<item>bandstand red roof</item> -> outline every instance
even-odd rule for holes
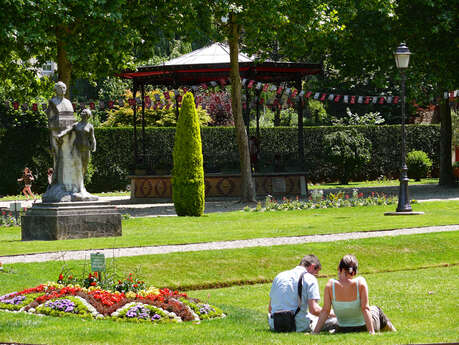
[[[144,66],[140,67],[135,71],[126,71],[119,74],[120,77],[133,80],[135,84],[144,84],[168,86],[176,87],[182,85],[194,85],[229,78],[230,72],[230,59],[229,48],[220,42],[215,44],[199,49],[190,53],[156,66]],[[239,54],[239,66],[241,78],[245,78],[262,82],[269,82],[273,83],[299,80],[308,75],[320,74],[322,70],[321,64],[298,63],[282,62],[256,62],[256,60],[244,54]]]

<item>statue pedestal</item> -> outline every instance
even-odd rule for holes
[[[37,240],[56,240],[121,236],[122,232],[121,219],[121,215],[115,207],[110,205],[102,205],[96,202],[62,202],[60,203],[48,203],[36,204],[32,208],[28,209],[25,215],[21,217],[21,223],[22,241]]]

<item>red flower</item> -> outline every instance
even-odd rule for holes
[[[59,280],[63,280],[63,277],[62,272],[59,276]]]
[[[95,282],[91,282],[90,284],[91,286],[95,286],[98,284]]]

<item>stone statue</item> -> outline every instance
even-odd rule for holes
[[[60,81],[55,84],[54,90],[56,91],[56,96],[52,98],[49,102],[47,110],[48,121],[48,125],[50,132],[50,140],[51,150],[53,157],[53,167],[54,172],[52,182],[56,183],[59,175],[58,146],[55,138],[59,133],[61,131],[72,125],[75,121],[73,107],[70,101],[64,97],[66,90],[66,85]]]
[[[93,126],[87,122],[92,112],[88,109],[84,109],[81,114],[81,122],[75,123],[73,116],[73,108],[70,102],[62,96],[65,94],[66,87],[64,83],[58,82],[55,87],[56,93],[56,97],[52,98],[49,103],[48,117],[51,139],[51,148],[54,160],[54,175],[51,184],[43,196],[43,202],[87,201],[96,201],[98,198],[88,193],[85,188],[84,183],[84,177],[87,171],[90,157],[90,151],[95,151],[96,147],[96,143]]]

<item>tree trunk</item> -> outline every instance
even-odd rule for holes
[[[439,184],[445,186],[451,186],[455,185],[455,179],[453,174],[452,165],[452,127],[451,110],[448,99],[444,99],[440,104],[440,118],[441,122],[440,137],[440,175]]]
[[[68,30],[66,27],[58,26],[56,30],[57,50],[58,80],[64,82],[67,87],[65,97],[69,99],[70,92],[70,88],[72,67],[71,63],[68,59],[66,49],[65,51],[66,42],[65,44],[66,36],[66,31]]]
[[[239,48],[239,40],[240,26],[236,21],[235,15],[231,14],[230,17],[230,33],[229,38],[231,71],[230,72],[232,103],[232,110],[235,123],[236,137],[238,145],[240,162],[241,178],[241,201],[246,202],[250,202],[255,201],[255,188],[251,172],[251,168],[247,133],[244,124],[242,113],[241,90],[241,85],[238,60]]]

